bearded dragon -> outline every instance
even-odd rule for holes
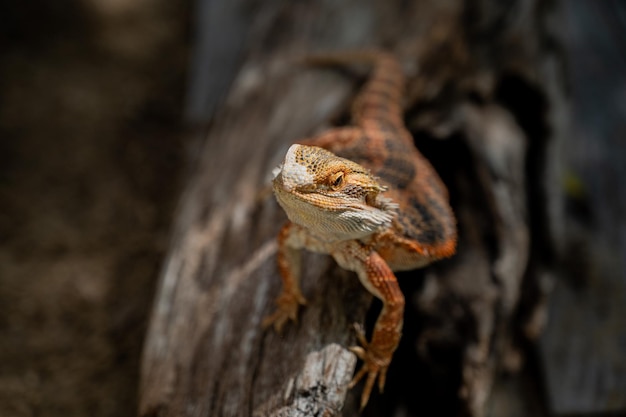
[[[411,135],[404,126],[402,104],[404,85],[404,74],[396,57],[381,51],[370,51],[313,57],[309,62],[316,65],[348,65],[354,63],[365,63],[373,66],[370,77],[355,99],[351,111],[353,126],[334,128],[290,147],[282,163],[275,171],[272,187],[278,202],[290,219],[279,232],[277,261],[283,284],[282,292],[277,300],[277,310],[263,321],[266,326],[273,325],[278,332],[288,320],[296,321],[299,307],[307,304],[299,285],[301,249],[331,255],[342,268],[355,272],[365,288],[382,301],[383,307],[368,342],[361,328],[356,328],[359,345],[350,348],[364,363],[349,384],[350,389],[366,376],[360,403],[362,409],[366,406],[377,377],[380,392],[384,387],[387,370],[400,339],[403,325],[404,298],[393,272],[420,268],[433,261],[454,255],[457,235],[455,218],[448,201],[448,192],[433,167],[416,149]]]

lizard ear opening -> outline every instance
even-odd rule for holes
[[[394,213],[398,211],[398,204],[389,198],[383,196],[377,191],[373,191],[366,194],[365,201],[368,206],[374,207],[389,213]]]
[[[365,197],[365,201],[368,206],[376,207],[378,204],[377,202],[377,198],[379,193],[375,191],[371,191],[373,192],[368,192]]]
[[[328,178],[329,185],[335,190],[339,188],[343,185],[344,179],[344,172],[342,171],[338,171],[338,172],[331,174]]]

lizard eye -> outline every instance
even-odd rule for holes
[[[343,183],[344,179],[344,173],[340,171],[334,174],[329,177],[329,182],[332,188],[335,189],[339,188]]]

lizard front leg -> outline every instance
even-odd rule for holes
[[[367,290],[383,302],[383,307],[375,325],[371,341],[368,343],[361,329],[357,334],[361,346],[355,346],[350,349],[364,362],[362,367],[349,384],[350,389],[366,376],[365,384],[361,398],[360,406],[362,410],[367,403],[377,377],[381,393],[384,387],[387,370],[401,337],[405,301],[395,276],[383,258],[375,251],[355,241],[346,242],[339,250],[332,253],[337,262],[344,268],[357,272],[359,279]]]
[[[272,314],[264,319],[263,326],[266,327],[273,325],[276,331],[280,332],[287,321],[290,320],[297,322],[297,316],[300,305],[306,305],[306,300],[301,292],[299,281],[301,264],[301,249],[303,246],[303,236],[304,230],[291,222],[287,222],[282,228],[278,236],[278,251],[277,256],[278,266],[283,285],[281,293],[276,301],[277,307],[276,311]]]

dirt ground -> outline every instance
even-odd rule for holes
[[[185,134],[180,119],[187,62],[187,3],[162,0],[124,1],[76,0],[60,3],[42,1],[4,2],[0,9],[0,301],[0,416],[128,416],[136,414],[139,357],[162,257],[167,248],[169,230],[179,190]]]

